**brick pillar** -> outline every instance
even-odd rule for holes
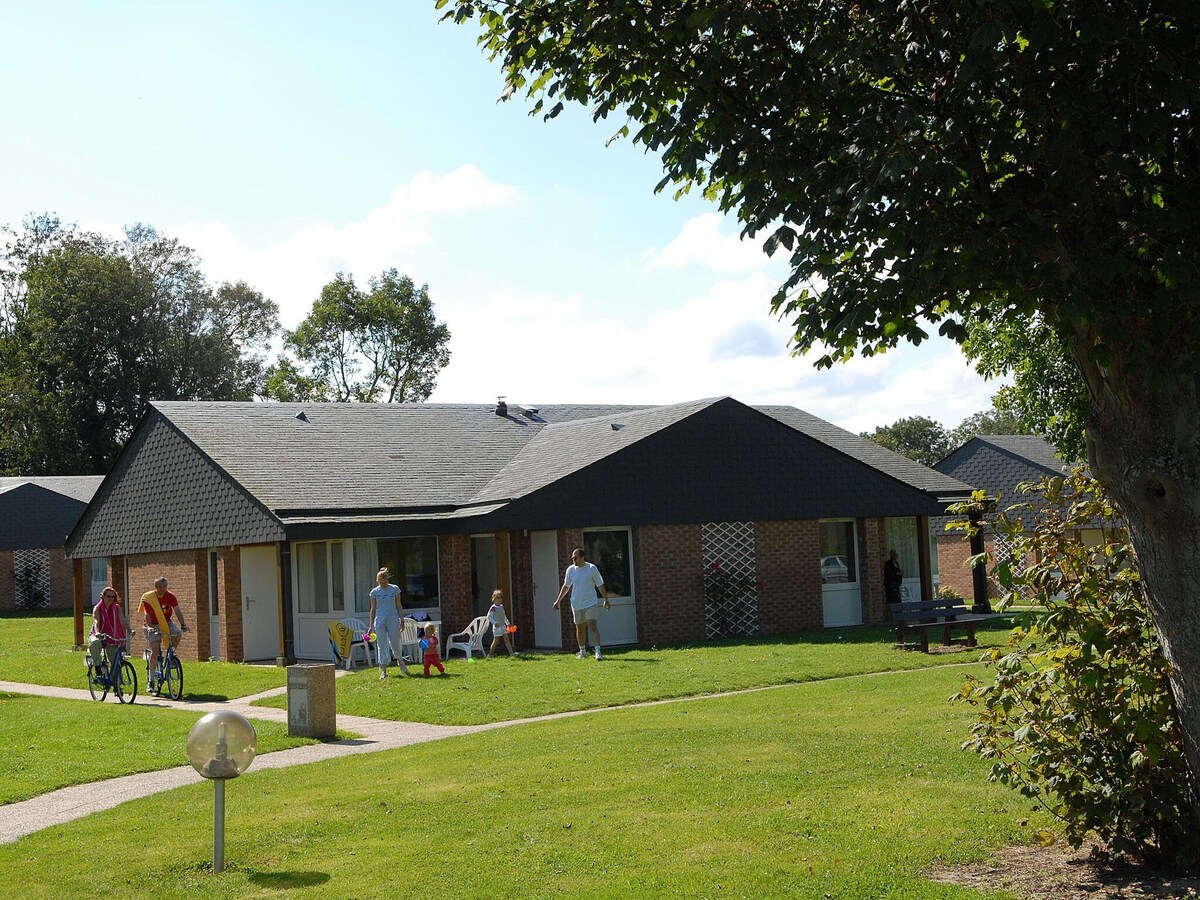
[[[559,529],[557,533],[557,550],[559,559],[558,572],[564,573],[567,567],[572,564],[572,554],[574,549],[583,547],[582,529]],[[565,649],[577,646],[575,627],[569,601],[560,605],[562,645]]]
[[[439,593],[442,626],[441,633],[446,636],[463,630],[473,618],[473,599],[471,585],[471,560],[469,535],[461,534],[438,536]]]
[[[886,523],[884,518],[870,518],[857,520],[860,561],[860,590],[864,625],[890,622],[890,616],[886,608],[886,600],[882,584],[883,564],[886,558]]]
[[[83,621],[87,604],[84,596],[83,561],[79,559],[73,559],[73,595],[74,631],[73,646],[77,648],[83,647],[84,641],[84,632]]]
[[[512,621],[518,628],[513,645],[520,648],[532,645],[532,636],[535,630],[534,617],[534,594],[532,568],[531,539],[528,532],[510,532],[511,564],[511,585]]]
[[[244,661],[240,546],[222,547],[218,568],[223,588],[221,610],[222,615],[220,639],[222,658],[227,661]]]
[[[111,557],[108,566],[108,584],[116,589],[127,614],[130,615],[132,611],[129,602],[129,598],[125,595],[127,591],[126,581],[127,577],[127,562],[125,556]],[[131,618],[131,626],[134,624]]]

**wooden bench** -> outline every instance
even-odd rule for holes
[[[903,644],[906,632],[911,631],[919,632],[921,651],[929,653],[929,629],[939,628],[943,630],[943,644],[949,646],[952,642],[952,631],[957,628],[966,632],[967,646],[976,647],[975,628],[976,623],[996,618],[996,614],[978,614],[970,612],[960,600],[942,599],[940,600],[903,602],[889,606],[897,631],[897,644]]]

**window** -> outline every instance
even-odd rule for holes
[[[329,610],[328,550],[325,542],[296,544],[297,580],[295,590],[299,613],[327,614]]]
[[[433,536],[377,540],[377,565],[370,575],[370,584],[365,587],[357,582],[359,570],[356,566],[356,589],[366,595],[375,584],[375,572],[385,566],[390,570],[392,583],[400,587],[403,593],[402,603],[407,608],[435,608],[439,606],[439,591],[437,538]]]
[[[91,566],[91,580],[93,583],[100,582],[107,584],[107,580],[108,576],[107,571],[108,558],[93,558],[90,560]]]
[[[885,560],[892,549],[897,551],[899,564],[905,578],[918,578],[920,572],[917,536],[917,519],[913,517],[885,519],[885,544],[883,551]]]
[[[836,584],[857,582],[857,569],[855,531],[855,524],[853,520],[827,522],[823,521],[819,523],[819,539],[821,578],[823,584]]]
[[[629,529],[613,529],[583,531],[584,548],[588,561],[596,565],[605,583],[605,588],[611,595],[619,597],[632,597],[632,556]]]

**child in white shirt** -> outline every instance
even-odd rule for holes
[[[487,616],[489,623],[492,627],[493,639],[488,655],[494,656],[502,638],[510,655],[516,655],[508,629],[509,625],[501,591],[498,589],[493,592],[492,599],[492,604],[488,611]]]

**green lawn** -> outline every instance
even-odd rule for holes
[[[16,695],[0,692],[0,783],[0,805],[13,802],[63,787],[141,772],[150,772],[188,763],[185,750],[187,734],[203,713],[171,710],[134,705],[121,705],[111,698],[104,703]],[[288,736],[286,725],[255,721],[259,753],[312,743],[316,741]]]
[[[69,613],[55,611],[25,614],[17,613],[0,614],[0,680],[63,687],[86,688],[85,653],[72,650],[73,621]],[[184,699],[199,701],[221,701],[250,695],[286,684],[286,670],[282,668],[218,662],[185,662]],[[135,634],[133,645],[139,680],[139,692],[145,688],[146,665],[140,655],[145,643]],[[186,634],[183,641],[194,641],[194,635]],[[85,636],[90,625],[90,617],[85,620]]]
[[[379,681],[376,669],[359,669],[337,681],[337,703],[339,713],[440,724],[474,724],[575,710],[900,669],[911,669],[977,661],[979,652],[962,647],[961,652],[925,654],[893,648],[894,632],[891,628],[871,627],[807,633],[803,636],[780,639],[606,651],[605,661],[580,660],[569,654],[535,654],[468,661],[457,655],[447,663],[447,676],[422,679],[419,667],[409,667],[415,674],[405,678],[394,668],[386,681]],[[1010,628],[999,620],[977,634],[982,647],[1006,642]],[[257,701],[260,705],[286,707],[286,696]]]
[[[380,897],[442,893],[458,897],[642,896],[856,898],[954,898],[982,896],[966,889],[927,882],[921,875],[935,861],[977,861],[993,848],[1023,841],[1045,824],[1015,792],[986,782],[984,762],[958,749],[972,714],[945,701],[960,685],[961,669],[943,669],[803,684],[776,691],[585,715],[284,770],[253,770],[227,788],[226,873],[211,875],[212,791],[206,784],[184,788],[38,833],[0,849],[0,871],[20,874],[24,897],[94,896],[100,876],[84,861],[90,849],[114,841],[121,862],[107,874],[107,893],[200,897]],[[135,850],[151,819],[171,825],[154,831],[153,853]]]

